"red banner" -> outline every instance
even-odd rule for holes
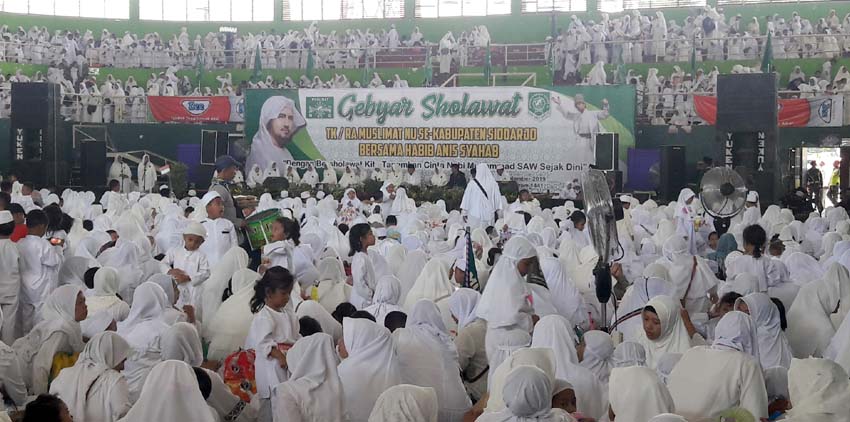
[[[231,113],[231,106],[229,97],[223,96],[197,97],[155,96],[148,96],[148,102],[150,110],[154,118],[160,122],[205,123],[224,123],[230,121]]]
[[[778,127],[813,127],[840,126],[843,119],[843,99],[839,95],[807,99],[778,99]],[[716,124],[717,106],[717,97],[694,96],[694,107],[697,114],[710,125]]]

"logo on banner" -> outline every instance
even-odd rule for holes
[[[549,117],[551,109],[550,106],[550,92],[533,92],[529,93],[528,102],[528,114],[538,120],[542,120]]]
[[[211,102],[210,100],[184,100],[180,103],[188,113],[195,116],[203,114],[209,109]]]
[[[817,114],[820,119],[825,123],[830,123],[832,119],[832,99],[824,99],[820,104],[817,109]]]
[[[334,119],[334,97],[306,97],[306,115],[308,119]]]

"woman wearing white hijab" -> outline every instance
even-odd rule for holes
[[[685,299],[685,308],[693,315],[706,313],[710,306],[709,295],[715,294],[715,289],[718,284],[718,280],[705,259],[695,256],[689,251],[687,243],[681,236],[677,235],[669,238],[665,241],[662,250],[664,259],[658,261],[667,266],[671,281],[674,286],[676,299]]]
[[[343,333],[342,326],[321,304],[313,300],[305,300],[296,306],[296,315],[299,319],[307,316],[316,320],[320,325],[323,333],[331,335],[335,345],[338,340],[342,338]]]
[[[129,314],[130,309],[129,305],[117,296],[120,285],[120,281],[118,272],[115,268],[109,267],[102,267],[96,271],[94,278],[94,286],[93,293],[86,298],[86,303],[89,313],[93,315],[100,311],[108,311],[114,321],[119,322],[124,320]]]
[[[78,286],[66,285],[57,288],[49,295],[40,308],[40,322],[25,336],[16,340],[12,347],[17,355],[22,367],[31,394],[42,394],[48,392],[48,381],[54,357],[58,353],[73,354],[82,351],[84,346],[81,329],[79,322],[85,319],[87,315],[84,296]]]
[[[395,276],[389,275],[385,275],[378,280],[372,300],[372,304],[364,309],[367,312],[374,316],[378,325],[384,326],[384,320],[387,314],[394,311],[404,311],[398,304],[400,300],[401,288],[399,281]]]
[[[823,281],[829,284],[831,291],[839,297],[839,308],[830,317],[833,327],[837,328],[841,323],[846,315],[850,312],[850,264],[846,265],[842,262],[842,266],[831,266],[824,274]],[[848,263],[850,263],[850,256],[848,256]]]
[[[200,367],[204,361],[201,341],[197,331],[193,325],[186,323],[176,323],[161,336],[162,361],[173,360],[181,361],[193,367]],[[205,368],[201,368],[210,377],[211,387],[211,393],[206,403],[224,420],[246,422],[256,420],[257,406],[248,406],[237,397],[223,381],[218,373]]]
[[[675,411],[674,402],[667,387],[662,383],[651,369],[643,367],[628,367],[626,368],[616,368],[611,371],[609,388],[610,412],[616,416],[616,421],[646,421],[657,415]]]
[[[148,373],[152,367],[161,361],[160,337],[169,327],[161,317],[168,298],[160,286],[151,282],[144,282],[135,290],[133,303],[128,317],[118,325],[118,332],[129,344],[132,350],[125,365],[124,375],[127,379],[129,387],[131,402],[135,402],[142,390]]]
[[[150,192],[155,188],[157,177],[157,173],[156,166],[151,162],[148,154],[144,154],[137,170],[138,182],[138,187],[140,192]]]
[[[23,407],[27,400],[27,388],[25,380],[24,367],[19,360],[15,351],[0,339],[0,390],[4,391],[0,395],[0,400],[10,400],[11,403],[19,407]],[[0,308],[0,327],[4,320],[4,314]]]
[[[333,312],[340,303],[346,302],[351,293],[351,286],[347,284],[343,266],[338,257],[332,256],[323,258],[319,262],[317,269],[319,273],[318,300],[321,305],[329,312]]]
[[[147,281],[157,284],[166,293],[166,298],[165,307],[161,318],[163,322],[170,326],[178,322],[189,322],[189,317],[185,312],[176,308],[175,305],[178,301],[180,292],[177,287],[177,284],[172,277],[166,274],[158,274],[150,277]],[[191,323],[196,323],[196,321]]]
[[[843,367],[846,371],[850,371],[850,315],[846,316],[833,337],[823,355],[823,357],[834,361]]]
[[[787,314],[788,327],[786,333],[794,357],[803,358],[811,356],[822,357],[831,340],[836,333],[831,318],[834,312],[839,308],[840,298],[837,286],[828,282],[826,275],[824,279],[812,282],[801,287],[799,292]],[[841,271],[840,264],[834,262],[827,273]]]
[[[391,387],[380,395],[367,422],[438,422],[438,403],[435,389],[428,387],[420,387],[413,385],[404,384]]]
[[[249,188],[254,188],[262,185],[265,179],[265,176],[259,165],[254,164],[248,174],[246,182]]]
[[[138,400],[127,414],[120,422],[180,422],[184,421],[203,422],[212,422],[217,420],[213,410],[208,406],[200,390],[196,376],[191,366],[182,361],[168,360],[158,364],[151,370],[140,396]]]
[[[476,311],[477,316],[487,321],[488,330],[486,338],[487,353],[491,368],[495,368],[514,350],[519,347],[527,346],[531,343],[532,319],[533,306],[529,301],[530,291],[524,278],[528,271],[531,263],[536,256],[536,249],[524,237],[514,236],[505,244],[503,253],[494,267]]]
[[[415,304],[408,317],[406,326],[395,335],[401,373],[403,382],[436,389],[440,406],[440,420],[445,422],[460,421],[472,405],[464,388],[459,372],[458,352],[443,322],[438,308],[432,301],[423,299]]]
[[[476,176],[468,183],[464,193],[460,207],[464,215],[468,216],[469,226],[473,228],[490,226],[494,224],[497,212],[502,210],[502,206],[500,189],[487,164],[483,163],[479,163],[476,167]]]
[[[692,346],[691,335],[681,319],[681,307],[678,301],[669,296],[661,295],[650,300],[642,312],[643,326],[637,333],[637,340],[646,350],[646,362],[648,367],[654,369],[660,356],[666,353],[684,353]]]
[[[314,167],[310,165],[301,178],[301,182],[308,185],[313,189],[319,182],[319,177],[318,173]]]
[[[254,316],[250,310],[250,301],[254,293],[254,287],[260,276],[254,271],[247,269],[242,269],[233,274],[230,290],[234,293],[221,304],[215,314],[211,318],[210,330],[207,334],[207,338],[210,342],[208,358],[214,360],[222,360],[230,354],[238,350],[244,345],[247,334]]]
[[[271,178],[277,178],[281,177],[280,171],[279,171],[277,162],[270,162],[266,168],[263,175],[263,180]]]
[[[787,339],[781,327],[780,315],[777,307],[765,293],[752,293],[736,300],[736,309],[750,315],[757,327],[757,334],[759,350],[759,358],[762,368],[770,368],[778,366],[789,368],[792,357],[792,351]]]
[[[641,313],[648,302],[655,297],[663,295],[668,296],[675,294],[674,286],[668,281],[662,278],[656,277],[641,277],[629,286],[619,305],[617,314],[612,317],[612,321],[619,322],[616,327],[617,332],[622,333],[623,341],[636,341],[639,334],[639,330],[642,330],[642,320]]]
[[[439,309],[444,325],[450,330],[455,329],[455,324],[451,317],[451,313],[449,309],[449,298],[457,287],[449,278],[449,265],[443,260],[439,258],[433,258],[426,263],[419,276],[405,297],[403,308],[409,313],[418,301],[425,299],[434,302]]]
[[[401,374],[394,344],[389,330],[366,319],[345,318],[343,322],[343,343],[347,356],[341,353],[344,359],[338,366],[338,373],[343,386],[345,415],[346,420],[354,422],[366,421],[379,396],[386,390],[401,383]]]
[[[731,311],[722,318],[715,329],[715,340],[713,345],[696,347],[686,351],[669,376],[668,386],[675,403],[677,413],[689,418],[698,419],[706,417],[717,417],[721,412],[734,407],[740,407],[748,411],[757,418],[767,418],[768,406],[767,395],[764,378],[758,360],[758,343],[755,332],[755,326],[749,316],[741,312]]]
[[[580,365],[576,348],[576,342],[571,325],[566,319],[558,315],[550,315],[542,318],[536,323],[532,344],[533,348],[547,348],[553,350],[556,367],[555,377],[566,381],[573,385],[577,401],[577,410],[588,417],[599,418],[603,416],[607,408],[606,390],[595,374],[588,369]],[[491,394],[493,389],[496,385],[491,385]]]
[[[686,239],[687,251],[692,254],[696,254],[700,242],[695,231],[695,222],[697,215],[691,205],[697,197],[695,193],[690,188],[685,188],[680,191],[675,208],[675,212],[673,218],[676,224],[676,233]]]
[[[486,329],[486,322],[475,315],[476,308],[481,295],[475,290],[467,288],[460,288],[452,294],[449,300],[449,307],[453,317],[457,322],[457,334],[454,340],[458,352],[460,369],[465,386],[470,396],[476,401],[482,398],[487,391],[487,376],[489,369],[485,343]]]
[[[299,339],[287,354],[287,361],[291,374],[287,381],[277,386],[273,403],[274,420],[282,422],[343,422],[343,396],[342,385],[337,370],[337,358],[331,336],[322,332]]]
[[[476,420],[480,422],[520,422],[527,421],[550,422],[575,422],[574,418],[561,409],[552,409],[552,397],[553,383],[548,375],[542,369],[529,365],[522,365],[513,369],[506,377],[502,391],[506,407],[496,412],[486,413]]]
[[[614,346],[613,341],[610,335],[601,331],[593,330],[584,333],[581,343],[577,349],[580,365],[590,370],[597,377],[604,387],[607,387],[610,373],[613,366],[612,361],[612,357],[614,350]]]
[[[792,407],[787,413],[785,421],[792,422],[842,422],[847,421],[850,414],[850,385],[848,385],[848,374],[837,364],[829,360],[823,359],[809,358],[807,359],[794,359],[788,372],[789,392]]]
[[[213,262],[210,271],[210,276],[203,284],[203,288],[200,294],[201,298],[201,304],[200,309],[196,310],[198,318],[204,322],[201,333],[205,336],[207,332],[211,329],[211,323],[212,317],[217,311],[222,302],[222,297],[229,284],[230,284],[234,274],[239,270],[247,268],[249,263],[249,257],[246,251],[239,246],[235,246],[223,254],[218,262]]]
[[[130,408],[129,395],[127,383],[120,371],[130,352],[130,345],[117,334],[112,332],[103,332],[94,336],[85,346],[74,366],[63,369],[51,384],[50,393],[58,395],[66,404],[71,415],[78,421],[94,421],[113,422],[125,415]]]
[[[262,169],[268,168],[270,163],[283,163],[292,161],[293,157],[287,148],[299,130],[306,126],[306,121],[291,99],[281,96],[272,96],[264,102],[260,114],[258,128],[251,144],[251,150],[246,163],[246,168],[252,168],[255,163]]]
[[[551,294],[552,303],[559,314],[575,324],[584,327],[588,326],[586,305],[581,294],[575,286],[570,277],[567,267],[561,260],[556,258],[547,257],[540,259],[540,264],[546,283]]]

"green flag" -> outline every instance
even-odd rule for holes
[[[251,81],[255,82],[261,79],[262,69],[262,55],[259,43],[256,48],[254,64],[254,68],[253,72],[251,76]]]
[[[762,61],[761,68],[763,72],[767,73],[771,72],[773,67],[772,64],[773,59],[772,44],[772,34],[768,31],[768,36],[764,48],[764,55]]]
[[[549,54],[547,58],[547,64],[548,70],[553,81],[554,86],[555,72],[556,72],[555,67],[555,47],[554,42],[549,41]]]
[[[492,71],[491,55],[490,48],[490,43],[488,42],[486,49],[485,65],[484,70],[484,76],[489,87],[490,82]]]
[[[426,86],[430,86],[433,82],[433,71],[431,53],[431,47],[427,45],[426,50],[426,57],[425,62],[423,66],[424,78]]]
[[[312,80],[313,76],[314,66],[314,60],[312,47],[311,46],[308,50],[308,54],[306,66],[306,70],[305,75],[306,73],[307,78]]]

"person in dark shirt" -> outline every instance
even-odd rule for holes
[[[819,212],[822,212],[823,208],[822,200],[823,180],[821,172],[817,166],[817,162],[813,160],[810,163],[811,167],[806,171],[806,184],[810,198],[814,200],[816,206]]]
[[[451,172],[447,186],[449,188],[466,188],[467,182],[465,174],[461,171],[458,164],[451,164]]]

